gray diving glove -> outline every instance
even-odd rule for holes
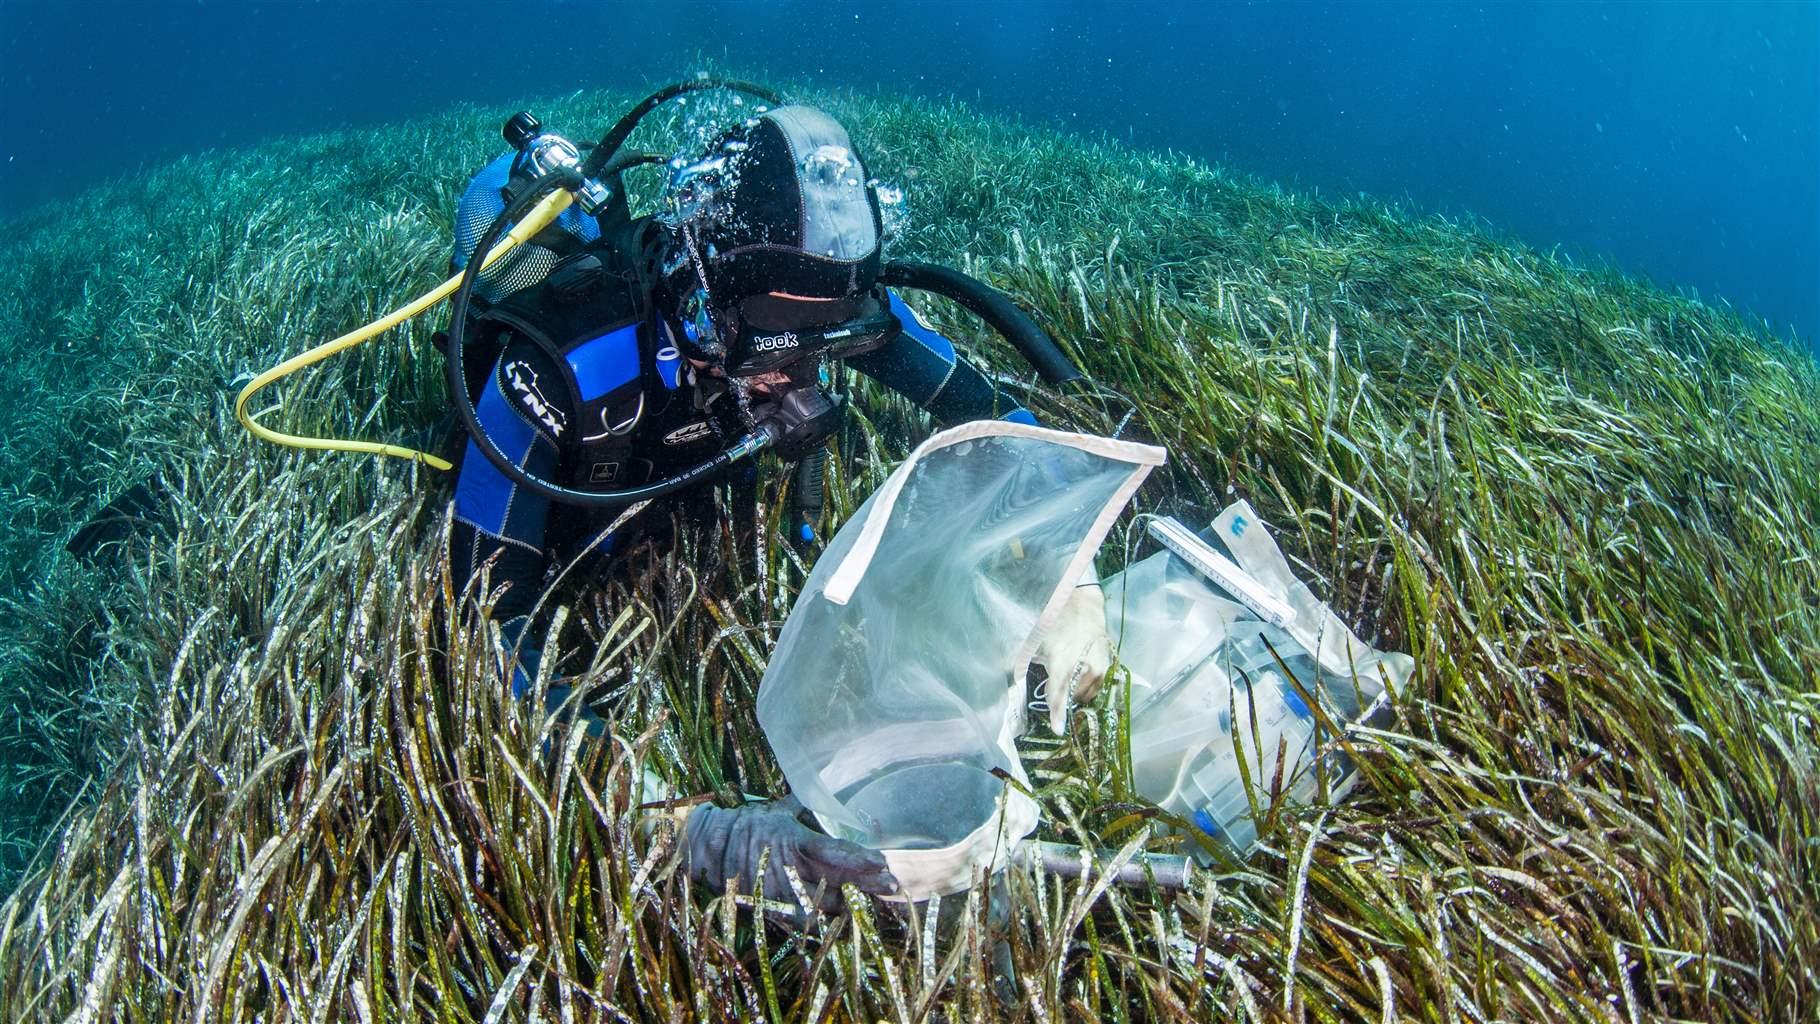
[[[900,888],[881,853],[812,830],[801,822],[802,804],[793,796],[726,809],[704,804],[690,813],[684,825],[685,869],[692,882],[722,894],[731,879],[737,893],[753,894],[753,880],[762,854],[769,848],[763,879],[765,901],[796,904],[798,896],[785,871],[786,865],[794,869],[815,905],[824,913],[837,913],[842,904],[841,886],[850,884],[871,895],[895,895]]]

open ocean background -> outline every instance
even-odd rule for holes
[[[0,217],[72,194],[100,180],[201,149],[241,145],[280,135],[385,122],[468,101],[499,104],[591,86],[641,87],[688,74],[706,57],[759,74],[960,99],[1029,119],[1193,154],[1294,187],[1332,193],[1363,191],[1437,212],[1475,215],[1530,244],[1595,259],[1744,308],[1808,340],[1820,329],[1820,6],[1812,3],[1506,4],[1365,3],[1210,4],[1019,2],[886,5],[839,2],[518,3],[494,5],[391,3],[145,3],[0,0],[0,92],[8,115],[0,146]],[[600,128],[563,125],[582,138]]]
[[[1755,312],[1781,333],[1812,339],[1820,328],[1820,5],[1802,2],[1515,4],[1381,3],[1196,4],[1047,2],[882,4],[750,0],[743,2],[435,4],[241,3],[0,0],[0,91],[8,115],[0,146],[0,217],[68,196],[99,181],[200,149],[243,145],[275,136],[387,122],[467,101],[500,104],[592,86],[642,87],[689,74],[706,57],[755,74],[962,99],[994,111],[1188,153],[1303,190],[1370,193],[1424,210],[1477,216],[1532,245],[1597,260]],[[561,126],[589,138],[600,126]]]

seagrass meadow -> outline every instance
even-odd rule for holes
[[[930,925],[864,902],[807,934],[755,924],[750,911],[684,886],[668,834],[641,831],[627,782],[645,766],[698,795],[783,791],[752,710],[766,655],[806,569],[776,537],[788,475],[769,465],[756,519],[676,522],[668,540],[633,546],[608,577],[556,591],[545,673],[632,691],[612,743],[587,743],[506,696],[491,637],[453,595],[442,549],[450,482],[425,467],[264,447],[233,422],[230,399],[245,375],[402,304],[442,278],[456,197],[515,105],[192,156],[10,224],[0,248],[0,335],[15,384],[0,414],[6,532],[0,535],[0,773],[9,895],[0,911],[0,1018],[9,1021],[661,1021],[688,1020],[1798,1021],[1820,1019],[1820,374],[1811,356],[1726,310],[1500,240],[1493,231],[1368,201],[1301,196],[1191,161],[988,118],[964,107],[796,89],[849,122],[878,175],[905,187],[911,212],[895,253],[959,264],[1015,295],[1090,371],[1095,387],[1049,393],[977,322],[939,302],[930,318],[1017,387],[1046,422],[1162,442],[1171,454],[1132,508],[1203,521],[1235,495],[1250,499],[1318,593],[1375,645],[1410,652],[1419,666],[1386,725],[1345,738],[1362,778],[1351,798],[1309,807],[1276,806],[1256,780],[1263,849],[1203,872],[1181,893],[1012,872],[1009,934],[1016,979],[995,986],[980,926],[938,943]],[[431,317],[266,392],[269,421],[299,432],[396,439],[429,429],[445,407]],[[1099,847],[1109,861],[1178,848],[1128,788],[1116,685],[1059,740],[1038,732],[1027,748],[1050,839]],[[823,530],[830,533],[930,427],[908,403],[856,383],[855,413],[835,444]],[[168,520],[86,565],[61,546],[112,495],[157,476]],[[576,137],[597,134],[635,97],[595,92],[523,104]],[[685,130],[673,116],[633,142],[667,152]]]

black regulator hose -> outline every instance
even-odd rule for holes
[[[670,494],[721,471],[732,462],[752,454],[770,442],[768,436],[754,434],[707,461],[671,477],[647,485],[613,491],[583,491],[561,486],[528,474],[501,450],[480,422],[468,389],[462,363],[472,294],[486,258],[510,224],[515,223],[547,194],[558,188],[574,188],[583,178],[574,167],[559,167],[532,182],[500,212],[476,246],[465,267],[461,281],[451,301],[451,316],[445,366],[446,378],[456,414],[484,457],[516,484],[553,501],[596,508],[614,507]]]
[[[890,261],[881,268],[880,279],[887,285],[932,292],[952,299],[985,321],[1012,344],[1045,381],[1053,385],[1084,379],[1085,375],[1071,362],[1052,338],[1004,293],[960,271],[936,264],[908,261]]]
[[[782,101],[777,93],[760,85],[735,79],[711,78],[698,78],[675,83],[653,92],[619,119],[602,138],[582,167],[583,174],[590,178],[599,178],[603,167],[621,147],[642,118],[671,98],[688,92],[720,88],[741,92],[760,98],[773,105],[781,105]]]

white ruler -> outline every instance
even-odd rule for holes
[[[1226,592],[1265,621],[1281,629],[1287,629],[1296,618],[1296,610],[1275,595],[1267,591],[1233,561],[1209,546],[1174,518],[1158,517],[1148,520],[1147,531],[1167,548],[1194,569]]]

